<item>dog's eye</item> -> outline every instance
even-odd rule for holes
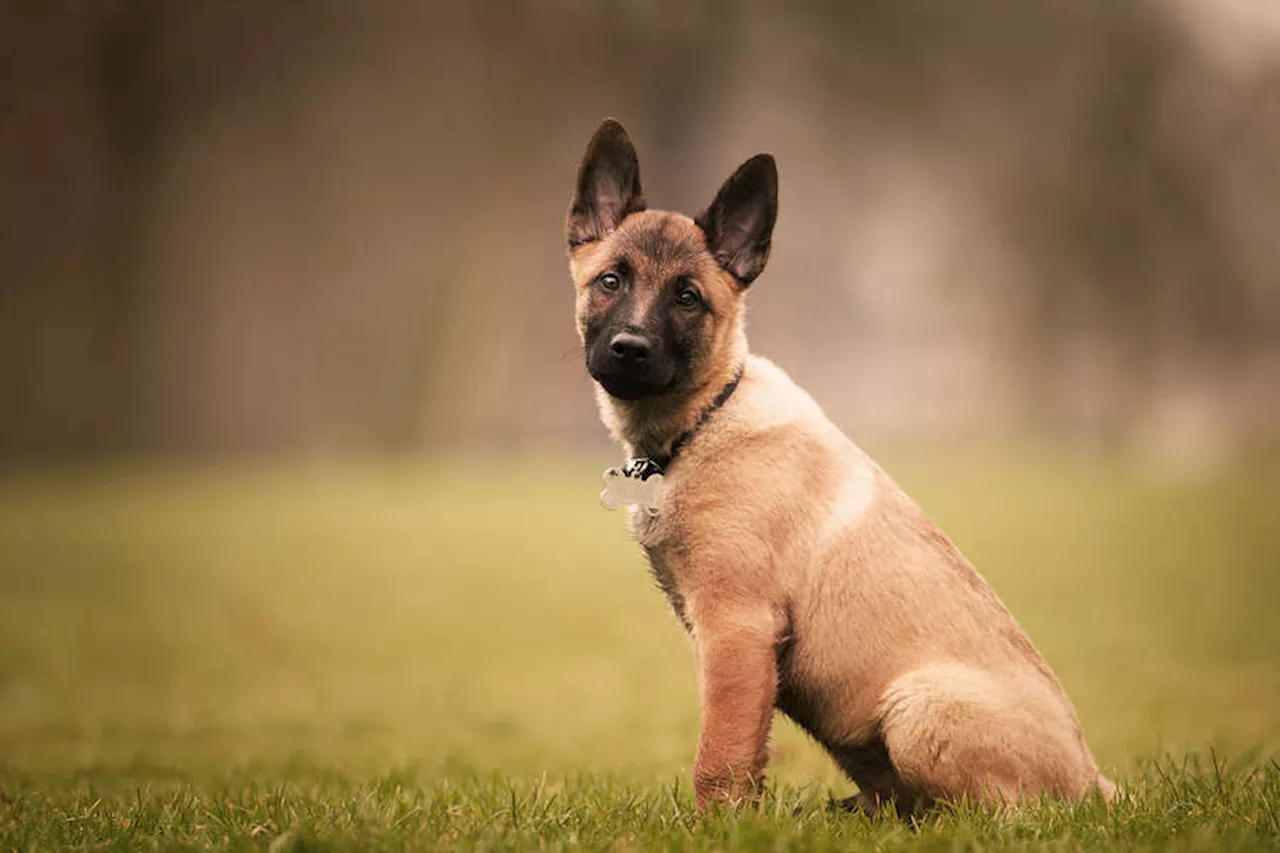
[[[604,290],[608,292],[613,292],[619,289],[621,282],[619,277],[615,274],[610,272],[602,275],[597,279],[599,286]]]
[[[700,304],[701,300],[697,291],[690,287],[686,287],[679,292],[676,300],[678,305],[685,308],[692,308]]]

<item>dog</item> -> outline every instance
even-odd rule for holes
[[[566,223],[567,252],[575,290],[576,324],[602,419],[632,461],[606,475],[606,482],[627,480],[627,488],[604,494],[605,504],[631,501],[630,529],[693,645],[701,707],[701,727],[693,768],[697,807],[752,801],[761,789],[773,712],[778,708],[820,743],[860,789],[845,805],[875,814],[890,806],[903,815],[963,799],[990,805],[1034,797],[1114,799],[1116,786],[1099,772],[1072,705],[1045,661],[985,580],[910,498],[777,366],[748,350],[744,329],[744,295],[766,266],[779,200],[774,157],[762,153],[741,164],[698,217],[647,208],[635,148],[622,125],[610,118],[593,135],[581,164]]]

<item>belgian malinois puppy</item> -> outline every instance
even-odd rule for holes
[[[874,813],[889,803],[906,813],[943,799],[992,803],[1042,795],[1081,799],[1096,790],[1110,800],[1116,787],[1099,773],[1071,704],[1047,664],[981,575],[886,474],[825,417],[819,406],[776,365],[748,351],[743,325],[745,292],[765,267],[778,208],[775,159],[762,153],[742,164],[697,218],[646,208],[635,148],[620,123],[607,119],[595,134],[582,161],[567,221],[567,244],[576,295],[576,320],[603,420],[632,461],[606,473],[605,506],[631,502],[630,528],[693,643],[703,715],[693,774],[698,806],[750,799],[761,783],[773,710],[779,709],[821,742],[861,791],[846,803]]]

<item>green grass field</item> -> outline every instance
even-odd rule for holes
[[[181,846],[289,849],[320,846],[504,849],[903,849],[1280,848],[1280,456],[1265,455],[1210,477],[1166,483],[1125,467],[1032,452],[952,454],[901,452],[882,460],[990,579],[1052,664],[1075,702],[1098,760],[1129,792],[1118,806],[1032,804],[991,816],[960,808],[916,825],[831,813],[826,800],[852,792],[817,748],[779,717],[770,792],[754,812],[696,817],[688,774],[698,721],[694,677],[686,641],[625,533],[622,517],[597,505],[601,459],[411,462],[295,469],[109,470],[14,477],[0,482],[0,849]]]

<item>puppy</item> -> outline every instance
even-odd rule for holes
[[[990,803],[1043,795],[1079,800],[1097,791],[1110,800],[1116,787],[1099,773],[1070,702],[1044,660],[981,575],[886,474],[825,417],[819,406],[779,368],[748,350],[743,321],[745,293],[766,266],[777,209],[777,172],[771,155],[755,155],[732,174],[698,218],[646,208],[635,148],[620,124],[607,119],[596,132],[581,163],[566,229],[578,329],[603,420],[632,461],[606,478],[629,487],[604,496],[606,504],[631,501],[631,530],[693,644],[702,710],[694,773],[697,806],[749,799],[760,789],[773,710],[781,710],[820,742],[861,790],[849,803],[874,814],[890,803],[906,814],[943,799]]]

